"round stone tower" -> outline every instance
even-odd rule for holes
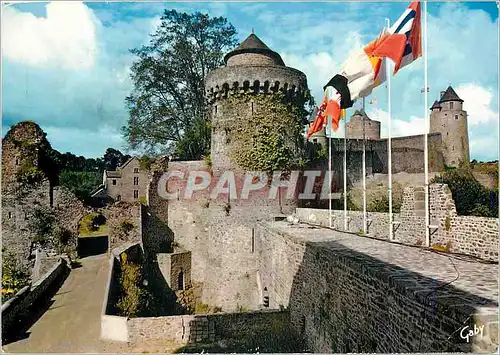
[[[346,124],[347,136],[348,138],[357,139],[363,139],[363,129],[364,131],[364,135],[367,140],[380,140],[381,127],[381,123],[379,121],[371,120],[363,110],[356,110],[354,114],[351,117],[350,121]]]
[[[207,101],[211,109],[212,133],[211,148],[212,170],[221,170],[236,167],[229,157],[229,144],[232,138],[231,131],[234,125],[252,115],[254,111],[258,110],[257,103],[252,100],[248,102],[243,100],[238,104],[230,103],[228,98],[235,94],[262,95],[271,95],[280,91],[285,93],[291,99],[296,95],[303,95],[307,88],[307,80],[305,74],[298,70],[286,66],[279,54],[267,47],[253,32],[239,46],[224,57],[225,66],[214,70],[208,74],[205,83]]]
[[[458,167],[460,162],[469,162],[470,159],[469,150],[468,127],[467,122],[467,112],[462,109],[463,102],[450,85],[445,92],[441,92],[441,96],[439,101],[435,101],[431,108],[430,121],[430,133],[440,133],[442,138],[442,143],[444,162],[447,166]]]

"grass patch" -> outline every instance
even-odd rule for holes
[[[105,223],[105,218],[101,214],[97,213],[90,213],[82,218],[79,224],[79,237],[86,237],[104,235],[108,234],[108,227]]]

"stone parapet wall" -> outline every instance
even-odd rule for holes
[[[491,261],[497,261],[498,257],[499,235],[498,237],[499,223],[498,218],[492,218],[469,216],[457,216],[456,208],[449,189],[445,184],[431,184],[429,190],[430,240],[430,246],[436,246],[447,247],[449,252],[464,254]],[[422,187],[406,187],[404,192],[403,201],[400,214],[393,214],[393,221],[396,222],[393,233],[394,241],[411,245],[425,245],[425,226],[424,193]],[[389,213],[381,213],[367,212],[368,236],[380,239],[389,239]],[[300,220],[309,223],[329,227],[328,217],[329,210],[298,208],[295,214]],[[347,211],[348,219],[348,232],[363,233],[363,211]],[[344,211],[338,210],[332,210],[332,228],[344,231]]]
[[[58,283],[67,276],[70,270],[65,259],[60,258],[58,262],[51,268],[40,278],[34,283],[24,288],[6,302],[2,304],[1,313],[2,311],[2,337],[8,336],[10,332],[18,328],[17,322],[20,317],[24,316],[37,301],[52,295],[51,292],[52,287]]]
[[[132,318],[127,320],[128,336],[128,341],[132,343],[142,341],[156,341],[175,342],[181,345],[197,343],[209,343],[221,340],[240,339],[247,337],[255,337],[263,334],[276,333],[286,333],[290,331],[289,324],[289,315],[287,311],[262,311],[222,314],[169,316],[164,317]]]
[[[293,328],[304,340],[308,351],[322,353],[373,352],[380,353],[400,352],[493,351],[498,344],[496,333],[498,325],[498,316],[492,302],[452,286],[446,287],[445,281],[457,272],[431,278],[414,272],[418,267],[409,268],[404,264],[419,263],[405,246],[392,245],[391,251],[384,252],[382,242],[352,235],[333,233],[327,229],[316,228],[317,232],[307,226],[290,226],[283,222],[262,223],[258,228],[258,252],[261,262],[260,271],[263,285],[269,289],[270,303],[288,306]],[[485,326],[484,337],[467,343],[458,334],[465,325],[473,328],[473,324]],[[443,266],[433,265],[438,269],[449,266],[449,259],[438,255]],[[483,310],[480,305],[490,306],[489,311]],[[434,259],[429,252],[423,259]],[[430,299],[432,292],[438,292]],[[420,253],[413,249],[411,253]],[[398,251],[404,255],[394,254]]]

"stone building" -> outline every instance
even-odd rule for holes
[[[224,310],[234,310],[240,307],[257,310],[263,303],[263,290],[267,285],[260,285],[257,263],[253,233],[257,221],[284,213],[292,213],[297,205],[297,199],[285,197],[285,188],[278,188],[277,198],[268,198],[266,189],[250,195],[248,199],[241,199],[229,193],[222,193],[215,198],[211,196],[213,185],[202,191],[195,191],[189,199],[180,198],[167,201],[157,197],[161,173],[155,173],[149,186],[147,224],[151,219],[157,227],[166,224],[171,231],[176,244],[192,254],[191,283],[203,285],[202,299],[204,303],[220,307]],[[232,132],[235,124],[259,111],[259,99],[268,95],[283,94],[285,99],[292,104],[308,91],[306,75],[298,70],[286,66],[279,54],[267,47],[255,34],[251,34],[235,49],[227,54],[224,59],[225,65],[210,72],[205,81],[207,103],[211,111],[212,134],[210,167],[203,161],[169,161],[166,171],[180,171],[184,178],[167,180],[167,191],[178,191],[182,197],[188,174],[193,171],[207,171],[213,181],[221,178],[227,170],[234,172],[236,188],[240,191],[244,181],[244,170],[230,157],[236,137]],[[144,240],[157,240],[154,229],[149,227],[144,232]]]
[[[451,86],[441,93],[441,99],[435,102],[431,108],[430,121],[430,131],[428,135],[429,159],[429,168],[431,172],[438,172],[446,166],[458,167],[461,161],[469,162],[469,146],[467,124],[467,113],[462,108],[462,102]],[[388,161],[387,156],[388,138],[381,138],[381,122],[369,118],[363,110],[356,110],[346,125],[347,137],[347,150],[348,181],[353,182],[362,179],[362,170],[363,134],[366,139],[365,145],[367,174],[388,173]],[[392,172],[424,173],[424,135],[414,135],[410,136],[392,137]],[[342,184],[343,168],[344,138],[332,138],[332,161],[336,182]],[[310,136],[309,141],[319,143],[324,140],[328,145],[325,130]]]
[[[211,149],[212,166],[214,170],[233,167],[235,163],[230,161],[228,151],[232,137],[231,132],[232,126],[259,109],[257,102],[253,99],[248,103],[241,100],[240,103],[230,104],[228,99],[234,94],[259,95],[270,95],[281,91],[291,98],[295,95],[303,95],[307,87],[307,80],[305,74],[296,69],[285,66],[283,61],[279,54],[268,48],[253,32],[235,49],[224,56],[225,65],[210,72],[205,80],[206,96],[211,109],[212,132]]]
[[[467,116],[467,112],[463,110],[463,100],[461,100],[451,86],[445,91],[441,93],[440,101],[435,101],[431,108],[430,121],[430,132],[441,133],[444,162],[447,166],[458,166],[460,162],[470,162],[468,131]]]
[[[114,171],[109,170],[105,170],[103,174],[103,183],[92,195],[93,198],[110,198],[115,201],[137,202],[146,197],[147,184],[149,183],[148,170],[141,167],[141,161],[136,157],[132,157],[121,166]]]
[[[368,117],[365,111],[361,109],[362,110],[356,110],[355,112],[351,117],[350,121],[346,123],[347,137],[354,139],[363,139],[363,137],[367,140],[380,140],[381,125],[379,121],[373,120]]]

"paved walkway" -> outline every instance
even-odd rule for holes
[[[72,270],[62,286],[52,299],[53,303],[31,327],[27,332],[27,337],[4,346],[2,350],[7,353],[103,353],[132,352],[136,353],[145,352],[153,353],[158,352],[171,352],[180,346],[176,344],[157,344],[153,343],[143,344],[130,344],[100,340],[100,318],[109,267],[109,260],[106,254],[87,257],[81,260],[82,266]]]
[[[399,277],[407,279],[406,288],[420,288],[421,281],[410,275],[419,275],[428,280],[434,280],[441,283],[451,283],[455,291],[462,293],[461,297],[468,295],[482,298],[490,304],[484,307],[477,307],[477,311],[492,311],[496,314],[498,307],[492,303],[498,302],[498,275],[499,269],[498,264],[482,263],[474,259],[442,253],[437,253],[420,248],[391,243],[387,241],[374,239],[305,224],[292,225],[283,221],[268,224],[272,228],[300,242],[312,242],[319,246],[339,252],[346,251],[346,255],[354,257],[355,253],[367,256],[361,261],[365,262],[371,258],[385,263],[388,274],[394,279]],[[470,300],[464,300],[466,304]]]

